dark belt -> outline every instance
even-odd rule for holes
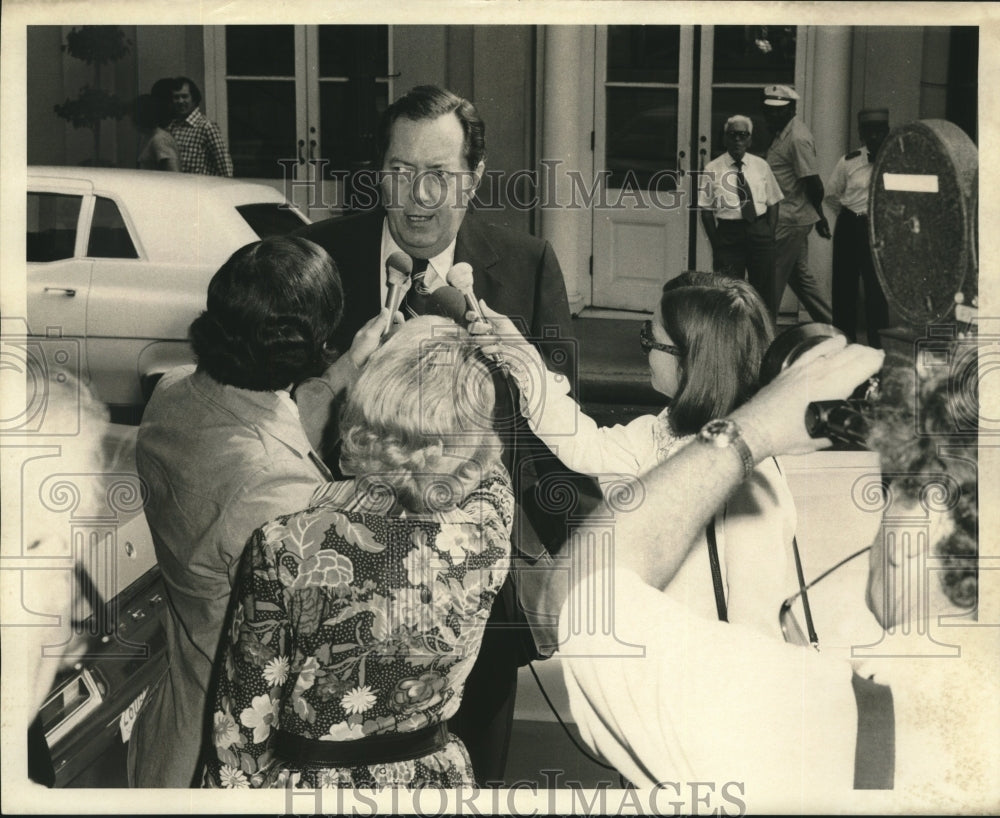
[[[295,765],[328,766],[365,766],[410,760],[424,756],[443,748],[450,739],[446,721],[410,732],[375,735],[349,741],[326,741],[311,739],[280,730],[276,732],[273,747],[275,756],[285,762]]]

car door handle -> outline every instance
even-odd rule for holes
[[[67,297],[74,297],[76,294],[76,290],[71,288],[55,287],[45,287],[44,292],[60,293]]]

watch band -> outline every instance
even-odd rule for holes
[[[729,419],[715,419],[706,423],[699,432],[697,436],[699,440],[719,448],[732,447],[739,455],[743,468],[743,479],[748,478],[755,468],[755,461],[752,453],[748,445],[742,436],[742,431],[737,423]]]
[[[751,451],[748,445],[743,438],[740,430],[738,430],[736,436],[731,439],[731,444],[737,451],[741,458],[743,467],[743,479],[745,480],[755,471],[755,462]]]

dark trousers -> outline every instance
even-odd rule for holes
[[[477,784],[481,786],[498,785],[503,782],[513,721],[519,665],[524,664],[518,638],[509,624],[516,601],[513,581],[509,576],[495,600],[485,630],[479,654],[466,680],[462,701],[457,713],[448,720],[449,731],[461,739],[469,753]]]
[[[856,341],[858,282],[859,276],[864,283],[866,327],[868,344],[876,348],[882,347],[878,331],[887,327],[889,323],[888,304],[875,270],[869,242],[867,217],[858,215],[843,207],[837,219],[833,239],[833,270],[832,293],[833,323],[846,334],[851,341]]]
[[[774,276],[775,254],[775,241],[768,220],[762,217],[751,223],[741,220],[717,220],[716,244],[713,254],[713,267],[716,272],[742,279],[746,276],[752,286],[766,299],[765,292]]]

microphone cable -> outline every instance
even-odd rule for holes
[[[528,663],[528,667],[545,701],[552,712],[568,738],[580,753],[593,763],[603,768],[618,773],[617,768],[603,762],[592,754],[579,743],[573,735],[568,726],[564,721],[545,690],[538,675],[533,666],[533,663]],[[624,780],[619,772],[619,777],[623,782]]]

